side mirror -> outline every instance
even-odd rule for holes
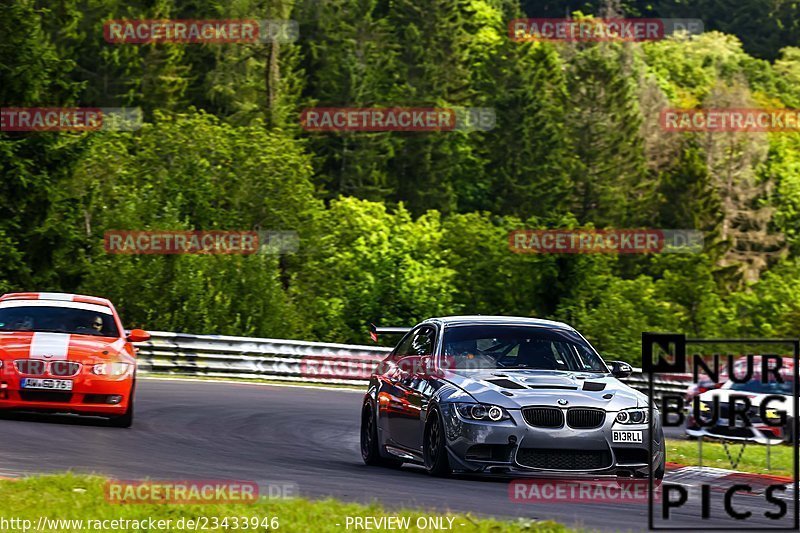
[[[150,340],[151,337],[149,333],[141,329],[133,329],[128,333],[127,340],[130,342],[144,342]]]
[[[630,364],[622,361],[611,361],[610,364],[611,373],[614,377],[619,378],[624,378],[628,377],[632,373],[633,369]]]

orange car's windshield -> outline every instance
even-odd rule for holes
[[[17,306],[13,307],[0,307],[0,331],[23,331],[46,332],[112,337],[119,337],[119,332],[111,314],[85,309],[71,307],[29,306]]]

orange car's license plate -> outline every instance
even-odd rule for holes
[[[48,390],[71,391],[73,387],[73,381],[69,380],[46,379],[24,378],[21,383],[21,387],[25,389],[39,389]]]

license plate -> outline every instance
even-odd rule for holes
[[[615,443],[643,443],[642,431],[623,431],[613,430],[612,433],[612,441]]]
[[[21,387],[27,389],[42,389],[47,390],[70,391],[73,389],[73,381],[69,380],[47,379],[26,378],[21,381]]]

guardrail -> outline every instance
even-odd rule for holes
[[[227,336],[182,334],[166,332],[151,332],[151,341],[136,344],[139,351],[139,370],[143,372],[223,378],[265,379],[292,382],[312,382],[349,385],[365,385],[376,365],[392,350],[385,347]],[[657,397],[666,392],[682,394],[688,385],[688,376],[675,375],[655,378],[654,391]],[[646,394],[648,387],[647,376],[635,368],[634,373],[623,381]]]
[[[297,341],[291,340],[207,335],[194,335],[164,332],[151,332],[151,341],[137,344],[140,371],[198,376],[312,382],[332,384],[365,384],[374,368],[392,349],[384,347]]]

